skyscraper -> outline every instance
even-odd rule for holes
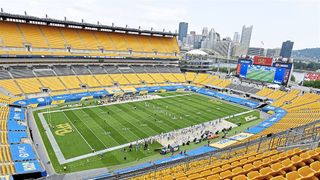
[[[284,42],[283,41],[280,53],[280,56],[286,58],[290,58],[291,56],[292,51],[294,43],[294,42],[288,40]]]
[[[206,27],[204,27],[202,31],[202,35],[205,39],[207,37],[208,33],[208,28]]]
[[[213,28],[211,28],[206,38],[202,41],[201,46],[201,48],[214,49],[217,42],[218,41],[220,40],[220,35],[216,32],[215,31]]]
[[[233,41],[235,43],[239,43],[240,41],[240,36],[239,32],[235,32],[234,34]]]
[[[246,47],[248,48],[250,45],[252,30],[253,26],[247,27],[244,25],[242,29],[241,39],[240,43]]]
[[[186,22],[180,22],[179,25],[179,31],[178,40],[183,41],[183,39],[187,37],[188,27],[188,23]]]

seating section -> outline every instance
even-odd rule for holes
[[[39,79],[33,78],[24,78],[22,79],[16,79],[16,81],[21,88],[24,92],[25,93],[36,93],[41,92],[41,90],[42,86],[38,80]]]
[[[85,84],[89,86],[90,87],[97,87],[101,86],[98,81],[94,78],[92,77],[94,76],[88,75],[81,75],[83,76],[78,76],[78,77],[82,83],[83,84]]]
[[[102,86],[111,86],[113,85],[113,81],[110,77],[109,75],[101,74],[97,75],[94,75],[94,76]]]
[[[174,83],[178,83],[179,82],[175,76],[170,73],[162,73],[163,78],[164,76],[165,81]]]
[[[1,92],[0,93],[0,103],[7,104],[9,103],[11,98],[10,97],[6,95]]]
[[[269,88],[263,88],[263,89],[256,93],[256,95],[265,97],[274,92],[273,91],[273,90]]]
[[[56,91],[65,90],[66,88],[59,79],[58,77],[40,77],[42,78],[38,78],[41,83],[45,88],[49,88],[53,91]]]
[[[251,152],[241,156],[231,158],[226,160],[213,158],[204,160],[195,161],[188,163],[188,166],[184,164],[161,170],[144,175],[140,177],[132,178],[136,180],[161,179],[170,180],[205,179],[209,180],[230,179],[236,180],[257,179],[316,179],[320,177],[320,148],[313,150],[302,150],[297,148],[282,152],[275,150],[269,151],[262,153]]]
[[[3,84],[3,88],[15,95],[29,94],[36,93],[41,93],[43,88],[49,88],[51,92],[80,89],[84,87],[90,89],[104,86],[125,85],[135,85],[148,84],[163,85],[166,83],[186,83],[190,82],[193,84],[200,86],[211,85],[223,89],[223,88],[232,87],[231,80],[229,79],[222,79],[215,75],[210,75],[210,74],[186,72],[185,74],[179,73],[170,73],[171,71],[178,72],[175,67],[154,66],[142,67],[135,66],[131,67],[124,66],[120,67],[114,66],[85,66],[77,65],[71,66],[57,65],[50,68],[48,66],[38,69],[34,67],[34,71],[30,68],[22,67],[18,67],[22,70],[19,73],[15,72],[16,76],[14,80],[10,79],[0,80]],[[283,92],[277,91],[269,95],[273,97],[282,97]],[[27,76],[36,75],[37,77],[33,76],[33,78],[26,78],[23,75],[23,70],[27,70]],[[146,73],[135,73],[135,71],[144,72]],[[2,70],[3,74],[6,71]]]
[[[275,90],[275,91],[267,95],[266,97],[270,99],[278,99],[287,94],[286,93],[286,92],[279,90]]]
[[[260,133],[251,137],[250,138],[250,139],[254,139],[271,133],[275,133],[284,131],[288,129],[293,128],[316,121],[320,119],[320,105],[319,101],[320,99],[320,95],[309,93],[307,93],[294,99],[288,104],[282,106],[282,108],[286,110],[288,112],[285,117],[284,117],[279,121],[269,128],[268,128]]]
[[[14,173],[15,171],[12,160],[11,155],[9,148],[8,141],[8,134],[7,125],[9,109],[8,107],[1,107],[0,105],[0,177],[3,175],[9,175]]]
[[[299,90],[292,90],[289,92],[284,96],[283,96],[275,101],[271,104],[272,106],[281,107],[283,105],[285,104],[283,103],[289,102],[297,97],[300,92]]]
[[[16,24],[15,23],[5,22],[1,22],[0,25],[0,40],[1,38],[0,44],[1,46],[12,47],[23,47],[23,39],[21,34]]]
[[[245,84],[247,85],[237,84],[231,84],[228,86],[226,86],[232,90],[239,91],[246,93],[249,93],[254,94],[258,92],[260,90],[254,87],[251,86],[253,85]]]
[[[22,94],[21,90],[20,89],[17,85],[15,81],[11,79],[7,79],[9,80],[0,80],[1,87],[5,89],[14,95]]]
[[[114,32],[106,32],[73,28],[57,27],[34,24],[30,24],[15,22],[8,22],[2,21],[0,25],[0,54],[15,55],[39,55],[78,56],[84,56],[88,55],[97,56],[115,56],[138,57],[163,58],[165,59],[170,58],[178,59],[177,54],[179,54],[179,50],[176,37],[151,36]],[[31,47],[29,51],[26,47],[27,45]],[[3,46],[7,49],[2,49]]]
[[[209,78],[210,75],[208,74],[198,74],[194,80],[192,81],[196,84],[199,84]]]
[[[214,79],[207,84],[220,87],[222,88],[225,88],[231,84],[231,80],[227,79],[214,78]]]
[[[26,43],[32,45],[32,47],[37,48],[49,48],[48,44],[45,38],[42,34],[40,29],[39,26],[36,26],[28,24],[24,24],[20,23],[22,24],[17,24],[22,33],[24,38],[25,38]]]
[[[116,82],[121,85],[125,85],[130,83],[128,81],[122,74],[110,74],[110,77],[113,81],[113,83],[117,83]]]
[[[76,76],[63,76],[59,77],[60,79],[66,87],[66,88],[71,89],[79,89],[81,84],[81,83]]]
[[[138,77],[144,82],[148,84],[154,84],[155,82],[155,80],[148,74],[137,74]]]
[[[194,82],[192,81],[195,79],[196,75],[196,73],[190,72],[186,72],[185,75],[186,81]]]
[[[138,74],[124,74],[124,77],[132,84],[141,84],[141,79],[136,75]]]
[[[151,74],[150,72],[149,76],[150,75],[152,79],[154,79],[155,82],[160,83],[165,83],[166,79],[159,73],[153,73]]]

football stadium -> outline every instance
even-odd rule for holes
[[[292,63],[261,57],[242,57],[237,60],[236,75],[231,76],[210,72],[181,71],[179,62],[181,58],[177,38],[178,33],[130,28],[13,14],[1,12],[0,17],[0,143],[0,180],[25,179],[148,179],[180,180],[197,179],[206,180],[232,179],[236,180],[255,179],[320,179],[320,95],[302,88],[295,88],[288,85],[293,69]]]

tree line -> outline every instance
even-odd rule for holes
[[[316,70],[320,69],[320,63],[313,62],[307,63],[301,62],[303,61],[297,61],[299,62],[294,62],[294,68],[297,69],[311,71],[318,71]]]

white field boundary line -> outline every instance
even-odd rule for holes
[[[95,105],[82,107],[72,108],[68,109],[58,110],[42,112],[44,114],[56,112],[61,112],[65,111],[74,110],[90,108],[104,106],[108,106],[118,104],[122,104],[134,102],[147,101],[158,99],[170,98],[182,96],[186,96],[195,95],[191,93],[187,93],[189,94],[182,94],[178,95],[168,96],[163,97],[158,95],[147,95],[150,97],[147,99],[137,99],[124,101],[108,103],[108,104]]]
[[[63,164],[68,163],[87,158],[95,156],[101,154],[111,151],[123,148],[129,146],[130,144],[134,145],[138,143],[144,142],[147,139],[157,139],[161,134],[160,134],[136,141],[128,143],[113,147],[87,154],[75,157],[69,159],[65,159],[60,149],[60,148],[56,142],[54,137],[44,118],[42,112],[40,117],[40,113],[39,112],[39,116],[41,120],[42,123],[46,124],[47,129],[46,130],[48,134],[51,134],[50,137],[48,135],[49,141],[50,139],[51,144],[55,144],[56,148],[53,148],[54,151],[60,164]],[[247,111],[232,115],[221,118],[220,118],[220,120],[226,120],[230,118],[240,116],[251,112],[255,110],[250,110],[248,111]],[[219,119],[214,119],[216,120],[209,121],[205,123],[203,123],[204,125],[209,124],[209,123],[214,121],[219,120]],[[178,130],[186,130],[190,128],[191,127],[186,127]],[[165,133],[161,135],[164,135],[170,133],[169,131],[168,133]],[[235,124],[234,124],[234,127],[238,126]],[[231,124],[233,124],[234,123],[228,122]],[[82,136],[80,133],[79,134]]]
[[[65,159],[65,158],[60,148],[60,147],[56,141],[54,136],[51,131],[43,115],[43,113],[39,113],[38,116],[41,122],[47,136],[54,151],[59,162],[59,163],[66,160]]]

